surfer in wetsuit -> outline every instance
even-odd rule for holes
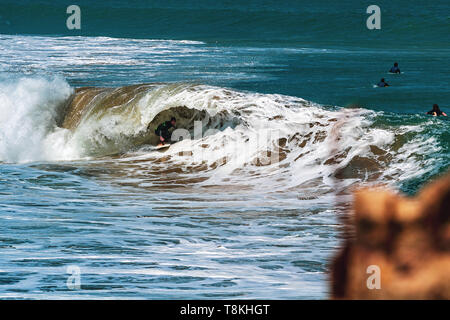
[[[379,87],[388,87],[389,85],[390,84],[386,83],[384,78],[383,77],[377,85]]]
[[[162,123],[156,128],[155,133],[159,137],[160,141],[160,145],[164,145],[166,141],[167,142],[170,143],[170,136],[169,131],[170,129],[175,127],[176,123],[176,119],[177,118],[173,117],[169,120],[171,121],[166,121]]]
[[[401,72],[398,66],[398,64],[399,63],[395,62],[393,67],[391,68],[389,72],[391,73],[400,74]]]
[[[442,112],[437,104],[434,104],[433,107],[434,108],[426,113],[426,114],[435,116],[439,116],[444,115],[442,116],[446,116],[448,115],[444,112]]]

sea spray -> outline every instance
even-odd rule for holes
[[[24,162],[60,158],[56,146],[52,140],[56,138],[53,134],[57,128],[56,123],[63,104],[72,92],[72,88],[62,79],[58,77],[49,79],[38,77],[20,77],[7,80],[1,78],[0,83],[0,161],[9,162]],[[50,135],[53,139],[48,139]]]

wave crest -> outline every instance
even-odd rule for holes
[[[196,181],[207,185],[236,184],[250,181],[251,188],[264,188],[267,184],[267,177],[276,177],[269,182],[273,191],[294,188],[314,189],[314,194],[330,191],[333,187],[332,180],[337,178],[349,184],[362,181],[406,179],[423,173],[424,155],[436,152],[439,147],[433,137],[421,135],[422,125],[393,127],[373,125],[379,114],[365,109],[341,109],[321,106],[299,98],[280,95],[242,92],[224,88],[185,83],[165,84],[161,83],[143,84],[114,88],[81,88],[73,90],[62,80],[22,79],[8,86],[2,82],[0,93],[2,108],[0,155],[2,161],[17,162],[44,160],[73,160],[88,157],[92,158],[107,157],[119,159],[127,175],[134,177],[142,175],[144,181],[148,166],[159,167],[161,171],[195,173]],[[177,126],[182,133],[183,140],[173,145],[163,153],[153,151],[149,146],[157,144],[158,140],[154,132],[157,125],[173,116],[177,117]]]

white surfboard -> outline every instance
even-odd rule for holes
[[[160,145],[156,146],[153,148],[151,149],[154,150],[164,150],[170,147],[171,144],[163,144],[165,145]]]

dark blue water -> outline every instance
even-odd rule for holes
[[[450,95],[446,87],[449,82],[450,22],[450,4],[444,0],[425,4],[420,1],[380,1],[376,4],[381,7],[381,30],[368,30],[366,26],[366,5],[357,1],[338,3],[334,1],[251,1],[241,5],[230,1],[201,1],[191,4],[175,1],[94,1],[78,1],[82,15],[82,30],[68,30],[64,22],[68,16],[65,11],[71,1],[2,1],[0,24],[0,34],[31,34],[97,36],[152,39],[195,40],[205,42],[208,48],[255,48],[246,52],[238,51],[228,58],[250,63],[263,54],[269,65],[256,73],[271,74],[270,79],[258,78],[232,82],[209,79],[209,83],[232,86],[236,88],[268,93],[279,93],[302,97],[322,104],[345,105],[355,103],[374,109],[405,113],[416,113],[427,109],[434,103],[446,105],[450,99]],[[202,71],[240,72],[242,67],[227,67],[224,60],[215,65],[208,61]],[[394,87],[381,94],[371,86],[384,76]],[[386,73],[396,60],[405,74],[401,76],[392,76]],[[323,54],[319,51],[306,54],[296,51],[302,48],[328,49]],[[176,79],[189,80],[193,75],[181,73]],[[128,83],[134,79],[125,79]]]

